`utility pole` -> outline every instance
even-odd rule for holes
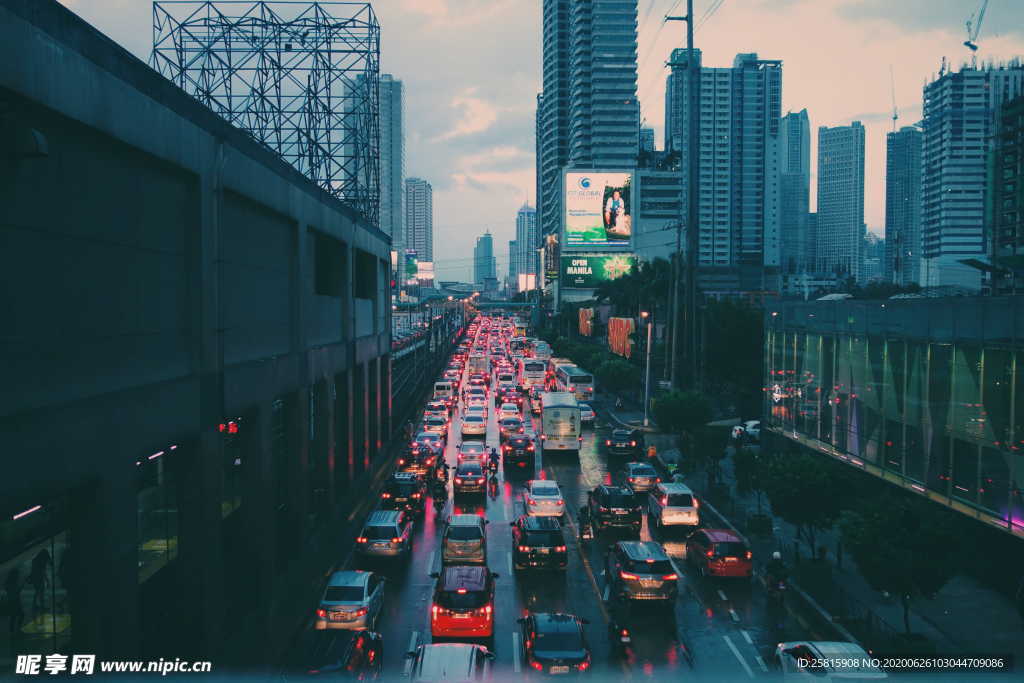
[[[684,17],[666,16],[665,21],[685,21],[687,25],[687,87],[686,91],[688,106],[688,159],[687,220],[686,313],[685,326],[686,354],[690,364],[690,384],[696,386],[699,367],[696,316],[697,295],[696,290],[696,279],[698,240],[699,161],[698,144],[698,99],[700,75],[694,56],[693,31],[693,0],[687,0],[687,13]],[[674,317],[673,352],[671,375],[670,379],[672,386],[676,386],[677,325]]]
[[[648,417],[650,398],[651,351],[653,319],[648,311],[641,311],[640,316],[646,321],[647,329],[646,352],[646,361],[644,391],[644,410],[643,427],[649,426],[649,415]]]

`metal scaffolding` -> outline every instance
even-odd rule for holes
[[[372,226],[378,226],[379,186],[379,98],[380,28],[370,3],[221,1],[154,1],[152,67],[228,121],[246,131],[310,179],[361,212]]]

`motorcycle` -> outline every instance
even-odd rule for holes
[[[614,619],[609,622],[608,629],[609,642],[613,652],[621,653],[627,650],[631,643],[631,633],[629,629],[618,623]]]
[[[492,474],[492,475],[496,475],[498,470],[499,464],[497,459],[490,459],[487,466],[488,472]]]
[[[586,505],[580,508],[578,515],[578,521],[579,539],[584,542],[593,540],[594,536],[594,529],[589,509]]]
[[[767,592],[769,600],[776,604],[783,604],[785,593],[787,589],[787,583],[785,578],[781,577],[766,576]]]
[[[499,483],[496,473],[492,472],[488,484],[488,493],[491,499],[496,499],[498,495],[498,487]]]

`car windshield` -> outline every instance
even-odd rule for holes
[[[553,531],[527,531],[524,536],[525,544],[530,546],[551,547],[564,545],[561,533]]]
[[[632,560],[628,562],[631,571],[643,574],[666,574],[673,573],[673,568],[671,564],[668,560]]]
[[[487,602],[487,594],[483,591],[467,591],[463,594],[456,591],[443,591],[438,594],[438,602],[440,606],[449,609],[471,609],[483,607]]]
[[[483,472],[479,465],[466,465],[458,468],[457,475],[465,477],[482,476]]]
[[[422,433],[417,439],[418,441],[423,442],[430,442],[432,443],[438,441],[440,438],[438,434],[432,433]]]
[[[607,494],[604,498],[603,502],[607,507],[632,508],[636,503],[634,497],[624,493],[616,491]]]
[[[482,539],[483,535],[479,527],[459,525],[460,526],[452,526],[448,527],[447,537],[450,539],[463,541],[478,540]]]
[[[552,652],[555,651],[578,651],[584,649],[579,632],[568,632],[560,631],[549,633],[537,632],[536,638],[535,650]]]
[[[476,414],[471,414],[464,417],[464,422],[479,423],[484,421],[483,416]]]
[[[361,602],[363,599],[363,588],[360,586],[329,586],[326,590],[323,599],[324,602]]]
[[[416,492],[417,488],[416,485],[410,482],[404,482],[398,483],[394,482],[388,485],[388,491],[394,495],[401,496],[408,496]]]
[[[651,467],[647,466],[640,466],[632,468],[631,474],[635,476],[639,476],[652,477],[656,476],[656,472]]]
[[[667,505],[671,506],[686,507],[693,507],[693,498],[691,494],[676,493],[668,495]]]
[[[559,491],[556,485],[535,485],[532,490],[534,495],[540,497],[555,497],[559,495]]]
[[[630,440],[631,436],[630,432],[623,430],[614,430],[612,433],[612,438],[618,440]]]
[[[375,540],[389,540],[396,536],[396,531],[393,527],[383,526],[370,526],[363,529],[363,536],[368,539]]]
[[[715,555],[719,557],[740,557],[744,556],[746,552],[746,548],[744,544],[739,542],[719,542],[714,544]]]

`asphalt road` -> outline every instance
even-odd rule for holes
[[[607,602],[603,569],[607,546],[619,537],[608,531],[582,546],[577,540],[574,513],[563,519],[569,555],[567,571],[512,571],[510,523],[523,513],[522,494],[528,475],[508,480],[501,471],[497,495],[470,500],[449,501],[439,516],[430,504],[416,530],[411,560],[404,562],[362,564],[353,556],[337,569],[362,568],[380,572],[387,577],[385,605],[377,625],[385,644],[384,680],[400,680],[408,660],[403,655],[416,645],[430,643],[429,611],[434,582],[429,574],[440,570],[440,536],[443,519],[453,513],[482,512],[488,520],[488,565],[498,574],[495,603],[495,638],[488,645],[496,655],[494,676],[499,680],[518,680],[531,674],[523,661],[516,620],[530,611],[562,611],[590,620],[586,628],[593,655],[591,676],[595,681],[685,676],[689,680],[728,681],[766,677],[769,656],[777,641],[807,638],[801,627],[776,608],[768,607],[762,586],[756,582],[698,577],[684,565],[684,532],[652,536],[645,520],[641,538],[661,542],[678,567],[680,594],[671,611],[641,604],[630,609]],[[624,460],[608,456],[602,444],[609,429],[599,414],[596,425],[585,427],[579,457],[555,453],[539,457],[533,477],[558,481],[570,514],[586,501],[586,492],[603,482],[620,483]],[[634,640],[625,653],[615,651],[607,637],[609,618],[631,628]],[[445,454],[448,464],[454,465],[460,437],[461,410],[455,412]],[[487,444],[499,445],[496,411],[489,409]]]

